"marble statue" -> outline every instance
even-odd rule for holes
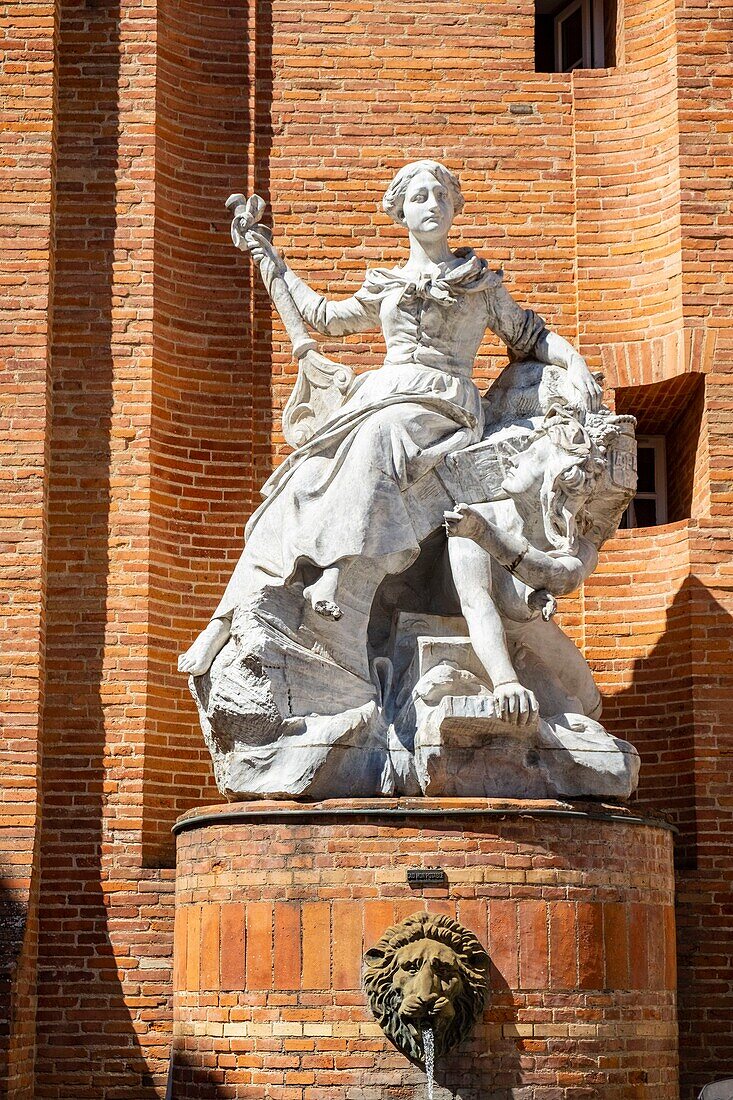
[[[489,958],[475,934],[448,916],[419,912],[386,930],[376,945],[365,953],[363,982],[372,1013],[391,1042],[413,1062],[425,1067],[424,1036],[427,1027],[432,1032],[435,1058],[440,1058],[469,1036],[482,1014],[489,987]]]
[[[289,334],[299,366],[298,379],[283,414],[283,433],[294,449],[263,486],[263,501],[247,525],[243,552],[210,622],[178,663],[189,676],[220,790],[228,797],[336,797],[402,794],[628,798],[637,783],[638,757],[630,745],[608,735],[598,721],[602,704],[589,669],[575,645],[552,620],[557,597],[576,590],[594,569],[600,544],[614,532],[635,488],[634,419],[614,416],[603,404],[600,384],[571,345],[509,295],[498,272],[469,248],[449,249],[448,232],[464,201],[455,174],[434,161],[419,161],[400,170],[385,193],[383,207],[409,234],[410,254],[402,267],[371,269],[355,295],[333,302],[312,289],[286,265],[261,222],[265,204],[257,197],[231,197],[233,243],[251,254]],[[312,330],[331,337],[381,329],[386,343],[385,364],[359,375],[319,354]],[[511,362],[483,397],[471,377],[474,359],[487,327],[505,342]]]

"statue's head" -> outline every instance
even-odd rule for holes
[[[444,1054],[468,1035],[482,1012],[488,984],[488,956],[474,934],[449,917],[420,913],[387,930],[375,947],[365,954],[364,984],[372,1012],[387,1036],[409,1059],[420,1064],[424,1063],[423,1029],[428,1026],[434,1031],[436,1057]]]
[[[526,446],[506,461],[509,470],[502,483],[503,488],[510,496],[536,499],[539,494],[545,532],[551,545],[565,553],[576,550],[578,534],[583,532],[585,526],[584,511],[596,489],[598,479],[604,468],[603,453],[588,431],[570,412],[556,405],[549,409],[540,427],[532,433]]]
[[[404,226],[417,238],[428,241],[442,238],[447,235],[455,215],[463,209],[464,201],[457,176],[442,164],[431,160],[423,160],[406,164],[394,177],[383,199],[383,208],[397,223]]]

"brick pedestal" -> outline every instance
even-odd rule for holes
[[[248,804],[214,807],[178,820],[175,981],[175,1100],[224,1097],[291,1100],[375,1100],[424,1098],[424,1075],[391,1046],[370,1014],[359,983],[362,955],[392,923],[423,909],[454,916],[476,933],[492,957],[491,992],[484,1018],[470,1039],[437,1066],[437,1096],[459,1095],[462,1100],[673,1100],[678,1096],[672,850],[671,835],[664,826],[596,805],[571,809],[558,803],[427,800]],[[407,869],[439,866],[447,873],[445,886],[415,890],[407,884]]]

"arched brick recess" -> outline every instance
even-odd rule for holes
[[[254,496],[253,455],[268,437],[269,370],[261,355],[255,357],[249,264],[238,261],[230,242],[225,201],[231,192],[246,187],[251,167],[249,92],[252,29],[246,2],[221,7],[202,0],[159,0],[157,28],[153,341],[152,369],[150,530],[151,534],[150,625],[143,806],[144,861],[170,860],[170,824],[177,814],[214,789],[208,760],[185,679],[176,671],[176,660],[214,607],[237,558]]]

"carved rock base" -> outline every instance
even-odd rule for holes
[[[491,692],[460,617],[399,616],[390,659],[373,661],[370,673],[343,666],[321,647],[307,647],[311,635],[300,620],[303,602],[284,589],[271,595],[263,607],[239,613],[235,634],[216,657],[209,674],[189,680],[220,792],[232,801],[254,798],[330,798],[425,794],[438,797],[597,798],[624,802],[635,792],[640,760],[632,745],[608,734],[599,722],[569,710],[574,701],[553,688],[551,675],[525,661],[525,674],[540,703],[542,715],[529,729],[495,719]]]
[[[635,790],[640,764],[639,755],[632,745],[608,734],[600,724],[582,715],[564,714],[547,721],[539,719],[529,727],[518,727],[486,715],[487,696],[459,697],[448,696],[429,710],[415,737],[415,768],[421,789],[425,794],[438,797],[506,797],[506,791],[519,798],[576,798],[593,797],[626,801]]]
[[[350,1097],[356,1100],[425,1100],[425,1075],[392,1045],[372,1015],[361,983],[363,958],[390,926],[423,911],[451,917],[473,932],[490,956],[490,991],[483,1015],[468,1038],[436,1064],[436,1100],[591,1100],[678,1100],[672,835],[661,825],[598,804],[417,798],[294,803],[259,802],[213,807],[189,813],[178,822],[174,981],[174,1094],[178,1100],[218,1097]],[[436,884],[410,886],[407,871],[440,868],[445,872]]]
[[[189,680],[220,793],[233,800],[253,797],[284,798],[304,796],[317,800],[337,792],[358,797],[379,793],[387,759],[387,730],[378,701],[378,686],[337,663],[328,655],[305,647],[293,630],[290,636],[261,613],[241,614],[237,623],[238,637],[232,637],[216,658],[209,673]],[[284,592],[282,602],[287,605],[288,592]]]

